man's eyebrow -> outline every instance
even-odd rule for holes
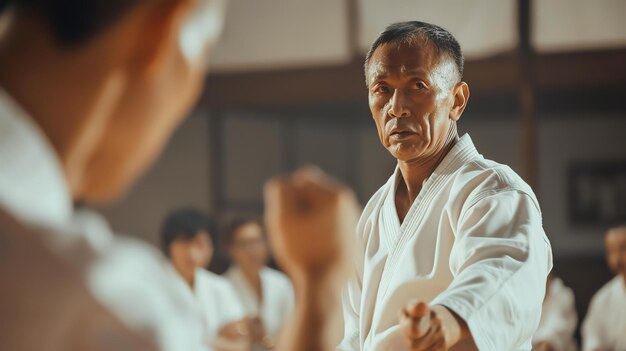
[[[388,73],[382,66],[378,65],[375,67],[371,67],[371,71],[369,75],[368,74],[369,82],[379,81],[378,80],[388,77]]]
[[[406,76],[426,76],[427,72],[422,68],[416,67],[412,67],[402,66],[401,69],[401,73]]]
[[[379,64],[370,68],[370,73],[368,76],[368,85],[378,81],[383,80],[390,76],[390,75],[395,74],[391,68],[393,66],[383,66]],[[406,77],[428,77],[428,72],[424,69],[420,67],[401,66],[400,69],[401,74]]]

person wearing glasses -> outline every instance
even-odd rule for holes
[[[256,332],[254,350],[272,349],[282,328],[292,311],[294,302],[293,287],[286,275],[267,266],[269,258],[269,249],[261,222],[254,219],[241,217],[234,220],[230,223],[224,233],[223,240],[233,264],[224,276],[230,281],[247,316],[259,320],[261,328]]]

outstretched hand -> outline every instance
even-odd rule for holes
[[[400,313],[400,325],[402,336],[408,349],[412,351],[446,351],[464,338],[469,337],[469,332],[464,322],[444,306],[436,305],[431,307],[425,302],[414,301],[406,305]]]

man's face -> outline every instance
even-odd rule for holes
[[[384,44],[376,49],[370,60],[366,75],[369,93],[369,106],[377,128],[380,140],[385,148],[399,161],[412,161],[438,154],[444,147],[454,120],[449,116],[454,102],[453,88],[456,82],[455,66],[451,60],[440,58],[434,46],[418,38],[413,45],[390,43]]]
[[[256,223],[252,222],[240,226],[233,235],[234,235],[230,250],[231,255],[236,264],[252,269],[260,269],[266,264],[268,257],[268,248],[261,226]]]
[[[605,238],[605,244],[608,264],[612,271],[617,274],[623,274],[626,278],[626,227],[619,228],[610,229]]]
[[[210,262],[213,254],[213,246],[209,234],[204,231],[197,233],[192,239],[179,238],[175,240],[170,244],[169,251],[169,256],[172,263],[177,270],[178,271],[185,275],[192,275],[195,270],[199,268],[206,268]]]

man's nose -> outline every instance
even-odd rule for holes
[[[395,89],[394,93],[389,102],[390,106],[389,107],[388,113],[391,117],[396,118],[407,117],[411,114],[408,108],[405,94],[399,89]]]

